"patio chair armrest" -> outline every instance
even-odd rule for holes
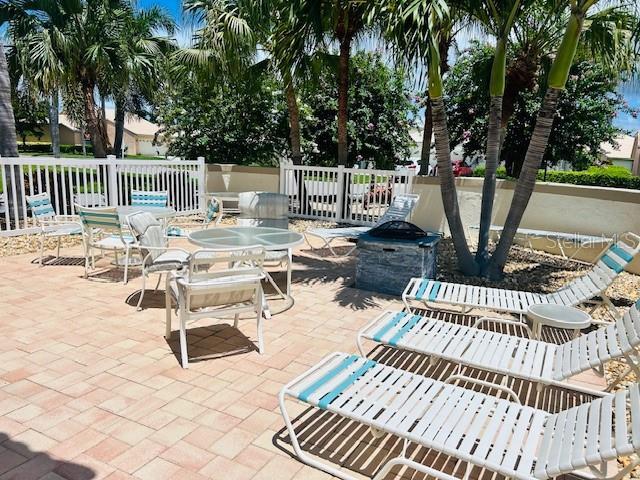
[[[520,321],[513,320],[505,318],[484,316],[479,318],[476,322],[472,324],[472,328],[479,328],[479,325],[486,322],[500,323],[502,324],[515,326],[519,327],[524,328],[530,338],[532,338],[533,334],[530,328],[527,324]]]
[[[472,383],[492,389],[498,390],[503,392],[512,397],[515,403],[521,404],[520,400],[516,393],[510,388],[506,386],[497,384],[474,378],[463,375],[452,375],[443,382],[446,384],[450,384],[454,382],[461,381]]]

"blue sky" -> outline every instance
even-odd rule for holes
[[[147,8],[151,6],[158,5],[164,8],[179,21],[180,20],[181,4],[181,0],[138,0],[140,8]]]

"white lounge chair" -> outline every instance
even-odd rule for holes
[[[186,327],[188,322],[204,318],[219,318],[234,317],[234,328],[238,327],[240,313],[249,312],[255,314],[257,321],[257,337],[259,354],[264,352],[262,329],[264,298],[261,282],[265,277],[262,267],[265,252],[261,247],[220,252],[203,249],[191,254],[186,272],[182,275],[176,274],[167,275],[166,298],[166,338],[171,339],[171,296],[175,299],[179,316],[181,360],[183,368],[188,368],[188,359],[186,333]],[[221,265],[227,266],[223,269],[213,269]]]
[[[168,191],[131,190],[131,206],[138,207],[156,207],[163,208],[168,206]]]
[[[602,253],[593,267],[587,274],[575,279],[554,293],[544,294],[522,291],[492,288],[445,282],[430,279],[416,278],[411,279],[402,295],[403,302],[409,312],[411,301],[419,301],[427,304],[458,306],[462,308],[462,313],[466,313],[468,309],[475,308],[487,309],[498,312],[506,312],[517,315],[522,319],[530,305],[542,303],[574,306],[587,303],[594,305],[594,309],[604,304],[613,318],[617,318],[617,312],[605,292],[615,279],[640,252],[640,236],[628,232],[623,236],[631,239],[637,243],[632,245],[621,240],[617,241]],[[601,297],[601,302],[593,299],[597,296]]]
[[[25,197],[27,204],[31,210],[33,218],[39,228],[40,248],[39,265],[43,266],[44,247],[45,239],[51,237],[57,238],[57,249],[56,258],[60,257],[60,246],[62,237],[67,236],[82,235],[82,228],[78,216],[69,216],[57,215],[47,192],[38,194]]]
[[[549,385],[568,386],[564,381],[581,372],[594,369],[602,373],[604,364],[614,358],[627,363],[629,369],[607,387],[611,391],[632,369],[640,379],[640,371],[638,358],[640,346],[640,299],[614,324],[602,327],[560,345],[476,328],[485,321],[515,324],[529,330],[524,324],[510,320],[482,317],[471,327],[403,312],[384,312],[358,332],[357,345],[362,355],[366,356],[363,344],[363,338],[385,345],[429,355],[435,360],[443,359],[456,363]]]
[[[170,237],[176,237],[187,238],[191,231],[204,229],[219,225],[223,216],[222,202],[216,197],[209,195],[205,195],[206,201],[206,208],[203,212],[199,212],[194,215],[189,215],[186,221],[181,220],[177,223],[173,222],[167,229],[167,235]]]
[[[146,212],[136,212],[126,217],[129,227],[137,242],[135,245],[142,255],[142,285],[136,310],[140,310],[145,291],[146,277],[150,274],[158,274],[158,281],[155,288],[157,291],[162,275],[181,270],[187,266],[190,254],[186,250],[168,246],[168,239],[165,235],[163,227],[153,214]]]
[[[409,441],[468,463],[467,475],[473,466],[479,466],[507,477],[523,480],[545,479],[588,468],[589,473],[599,478],[607,478],[606,463],[622,456],[634,456],[629,465],[610,478],[620,479],[639,463],[636,453],[640,450],[640,390],[638,384],[555,414],[520,405],[514,392],[505,387],[454,375],[446,382],[423,377],[352,355],[334,353],[285,386],[280,393],[280,408],[296,454],[303,462],[346,480],[354,478],[345,471],[311,457],[301,449],[296,433],[286,409],[285,398],[291,397],[313,406],[369,426],[374,433],[390,434],[400,437],[404,442],[403,454],[386,462],[374,478],[385,478],[393,466],[404,466],[443,479],[455,478],[405,457]],[[452,385],[456,381],[472,382],[507,393],[512,401]]]
[[[349,251],[342,255],[339,255],[333,248],[331,244],[335,239],[348,239],[355,240],[360,236],[368,232],[371,228],[393,220],[407,220],[411,215],[419,199],[419,195],[411,194],[403,194],[401,195],[396,195],[392,200],[387,210],[384,214],[373,226],[328,228],[315,228],[309,229],[304,232],[305,239],[312,250],[316,250],[309,240],[308,236],[319,238],[323,241],[323,248],[326,247],[334,256],[347,256],[355,250],[356,246],[353,246]]]

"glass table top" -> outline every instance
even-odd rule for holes
[[[261,246],[268,250],[282,250],[290,248],[303,243],[303,236],[299,233],[281,229],[262,227],[228,227],[226,228],[214,228],[195,231],[189,234],[189,240],[193,243],[203,247],[210,248],[231,249],[241,247]]]

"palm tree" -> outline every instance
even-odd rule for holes
[[[113,150],[117,157],[122,157],[122,145],[124,134],[124,123],[127,112],[134,110],[141,110],[146,99],[151,99],[159,87],[161,65],[165,57],[173,48],[173,43],[168,37],[160,36],[155,32],[163,31],[170,35],[175,32],[175,24],[169,15],[161,9],[156,7],[141,11],[135,11],[130,7],[127,9],[116,58],[116,64],[112,67],[107,84],[110,90],[111,95],[115,102],[115,132]]]
[[[571,11],[564,35],[557,51],[548,76],[548,86],[543,102],[539,111],[534,129],[516,187],[510,208],[497,247],[487,265],[486,272],[488,276],[496,278],[501,277],[512,243],[534,188],[537,172],[540,166],[548,141],[557,107],[558,99],[564,88],[575,56],[587,13],[590,7],[595,4],[598,0],[577,0],[571,3]]]
[[[311,41],[313,45],[323,44],[327,39],[338,43],[338,101],[337,124],[338,165],[346,165],[348,158],[348,102],[349,80],[349,65],[352,44],[365,29],[373,24],[379,5],[374,2],[359,0],[295,0],[289,3],[288,33],[290,43],[301,45]]]
[[[505,80],[507,49],[508,42],[514,22],[524,6],[522,0],[489,0],[478,2],[472,2],[470,6],[472,16],[492,35],[496,38],[495,52],[492,66],[489,86],[490,98],[488,133],[485,160],[485,173],[483,185],[478,248],[476,252],[476,261],[481,270],[489,258],[488,246],[491,220],[495,193],[496,171],[498,166],[501,142],[501,126],[503,97],[505,90]]]
[[[5,157],[18,157],[17,144],[17,140],[15,126],[15,122],[11,100],[11,88],[6,59],[2,42],[0,40],[0,156]]]

